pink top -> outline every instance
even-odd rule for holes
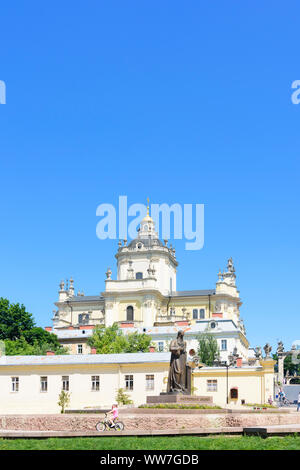
[[[119,409],[115,408],[113,410],[113,418],[117,418],[118,416],[118,410]]]

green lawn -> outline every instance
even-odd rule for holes
[[[173,437],[129,437],[61,438],[35,439],[0,439],[0,450],[88,450],[129,450],[133,449],[150,450],[300,450],[300,436],[270,437],[265,439],[255,436],[224,436],[208,437],[186,436],[175,436]]]

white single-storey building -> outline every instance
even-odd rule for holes
[[[86,408],[110,408],[115,401],[118,389],[123,388],[136,406],[145,404],[149,395],[158,395],[166,390],[170,358],[170,353],[152,353],[133,353],[100,355],[96,354],[31,356],[0,356],[0,414],[14,414],[57,413],[61,411],[57,400],[62,389],[70,394],[69,408],[73,410],[82,410]],[[193,394],[203,396],[211,396],[215,405],[226,406],[227,398],[230,406],[238,406],[244,403],[265,403],[270,395],[273,396],[274,371],[274,360],[265,359],[253,366],[244,366],[229,368],[227,373],[226,367],[210,367],[194,368],[192,375]]]

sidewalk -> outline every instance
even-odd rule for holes
[[[138,430],[126,430],[118,432],[114,431],[108,431],[102,432],[94,431],[42,431],[0,430],[0,438],[49,438],[58,437],[62,438],[83,437],[104,437],[149,436],[167,436],[190,435],[200,436],[217,435],[243,435],[259,435],[263,437],[266,437],[274,435],[296,434],[300,434],[300,424],[286,424],[282,425],[277,425],[262,427],[255,426],[251,427],[231,427],[209,428],[198,428],[190,430],[178,430],[178,429],[146,431]]]

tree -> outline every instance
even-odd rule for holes
[[[88,344],[92,347],[96,348],[98,354],[106,354],[119,353],[124,352],[127,343],[124,335],[119,329],[116,323],[111,326],[106,328],[103,325],[97,326],[94,330],[92,337],[88,340]]]
[[[30,330],[25,331],[23,335],[27,342],[32,345],[36,343],[40,345],[46,345],[47,348],[56,351],[57,349],[61,349],[61,346],[56,335],[47,331],[42,328],[38,327],[34,327]]]
[[[131,404],[134,402],[130,399],[129,394],[126,393],[123,388],[119,388],[117,391],[117,394],[115,398],[119,406],[120,404],[124,405]]]
[[[289,377],[294,376],[295,372],[297,374],[296,375],[300,376],[300,364],[295,363],[293,362],[293,358],[291,354],[288,354],[284,359],[284,374],[285,376],[288,371]],[[272,358],[277,361],[278,361],[278,357],[277,353],[272,355]],[[277,362],[274,368],[276,373],[277,371],[278,373],[278,362]],[[293,379],[293,383],[300,383],[299,379]],[[300,350],[297,358],[299,361],[300,357]]]
[[[148,351],[152,338],[145,334],[140,334],[136,332],[132,333],[127,336],[120,330],[118,324],[114,323],[111,327],[97,326],[94,331],[92,337],[88,341],[89,346],[96,348],[98,354],[128,353],[141,352]]]
[[[216,355],[219,351],[218,345],[216,340],[214,336],[212,334],[208,333],[204,333],[199,335],[198,334],[197,340],[198,338],[198,354],[200,361],[208,366],[212,366]]]
[[[145,334],[146,333],[140,334],[137,332],[132,333],[128,334],[127,338],[127,342],[128,344],[125,349],[124,352],[132,353],[135,352],[145,352],[149,351],[149,349],[151,342],[151,337]]]
[[[23,332],[32,329],[35,325],[34,319],[31,314],[26,311],[25,306],[18,303],[14,304],[10,304],[9,300],[1,297],[0,300],[0,339],[8,339],[13,340],[21,337]]]
[[[61,413],[63,413],[65,412],[65,408],[67,408],[70,402],[70,393],[66,392],[67,391],[62,390],[59,396],[59,399],[58,404],[61,408]]]
[[[67,354],[67,349],[61,346],[56,335],[36,326],[32,314],[28,313],[24,305],[16,304],[11,304],[8,299],[0,298],[0,340],[4,340],[5,346],[5,353],[8,355],[42,355],[46,354],[47,350],[51,350],[58,354]]]
[[[5,354],[9,356],[12,355],[44,355],[50,350],[58,354],[68,354],[68,350],[62,346],[58,342],[58,346],[54,347],[53,343],[39,342],[36,340],[31,344],[27,342],[23,335],[22,337],[13,341],[8,339],[4,340],[5,348]]]
[[[5,354],[9,356],[12,355],[33,355],[35,354],[35,350],[34,346],[29,344],[25,339],[26,338],[22,337],[15,340],[12,340],[8,339],[4,340],[5,346]]]

